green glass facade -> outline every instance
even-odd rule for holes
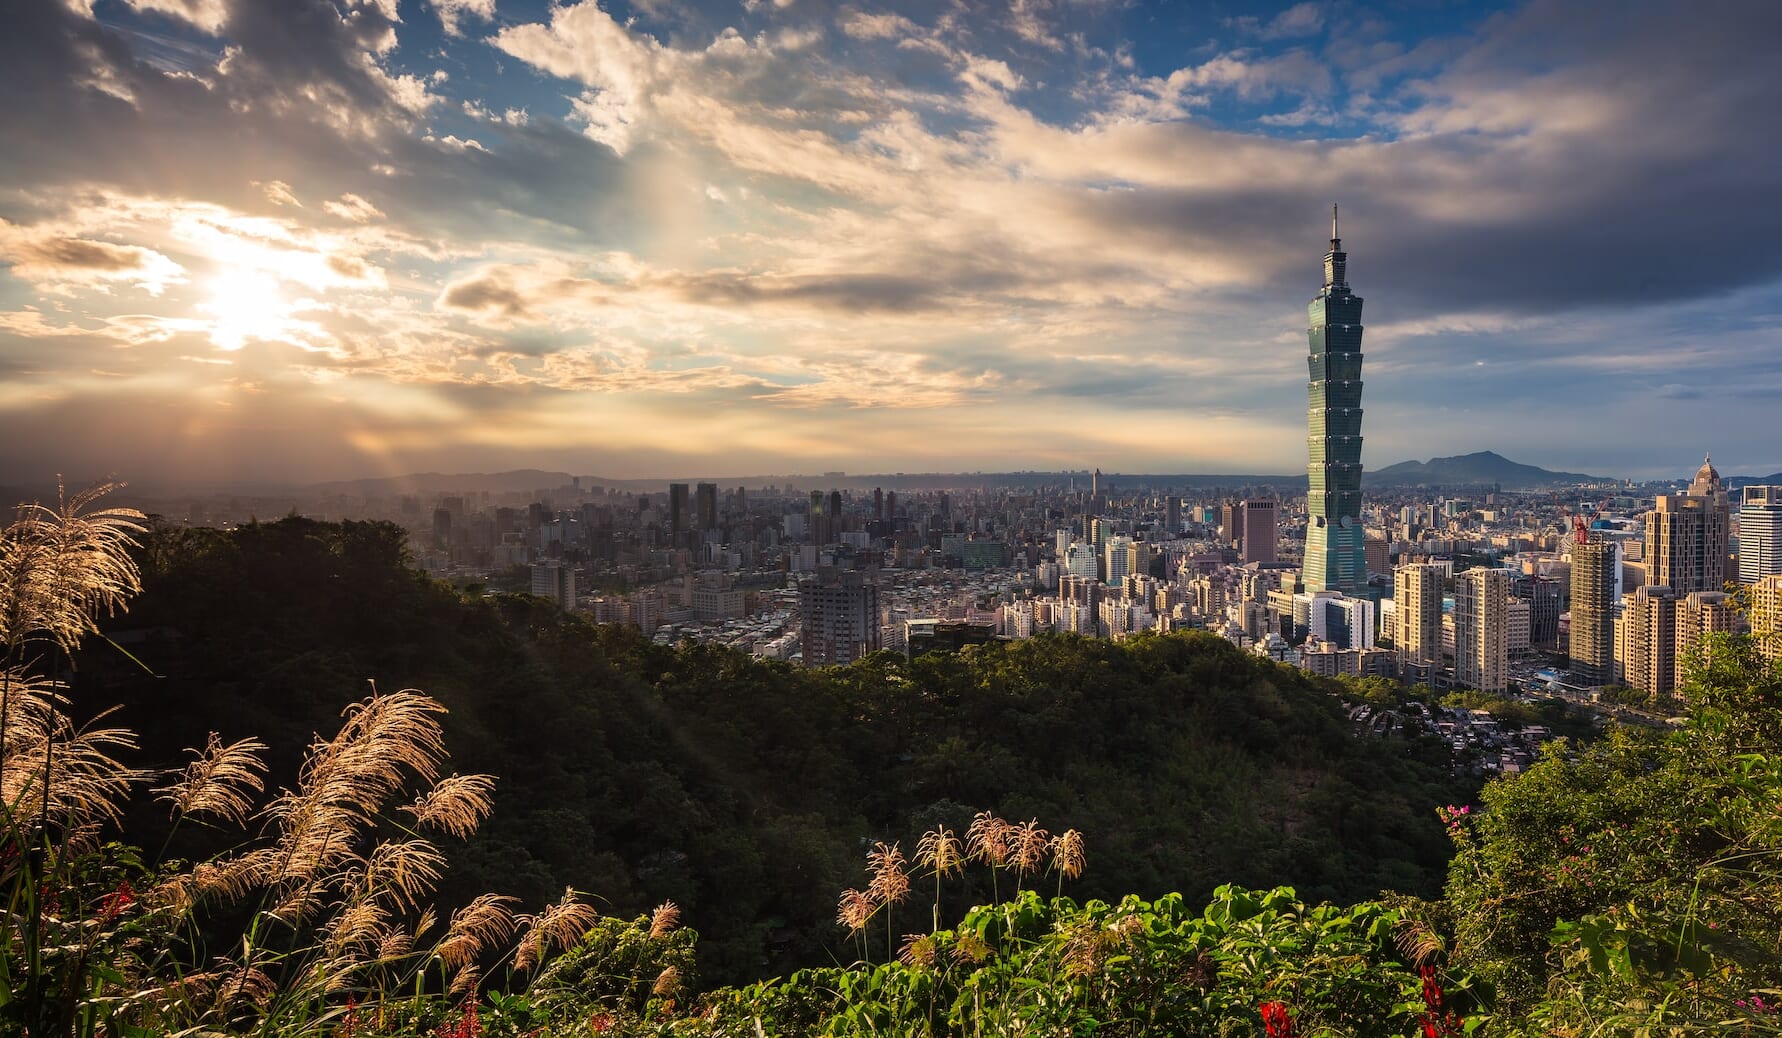
[[[1362,298],[1353,294],[1346,281],[1346,258],[1333,221],[1333,236],[1325,260],[1325,286],[1309,305],[1308,463],[1308,525],[1302,574],[1305,591],[1334,590],[1351,595],[1361,595],[1366,585],[1363,525],[1361,521],[1362,439]]]

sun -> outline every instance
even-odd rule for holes
[[[238,269],[223,272],[210,279],[208,300],[195,308],[198,312],[208,315],[212,322],[210,337],[218,348],[232,351],[241,349],[249,339],[267,339],[279,337],[287,327],[290,307],[283,295],[277,278],[262,270]]]

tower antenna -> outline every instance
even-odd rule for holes
[[[1338,229],[1338,207],[1337,203],[1333,202],[1332,211],[1332,240],[1340,240]]]

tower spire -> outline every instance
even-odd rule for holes
[[[1338,207],[1337,203],[1333,202],[1332,209],[1332,243],[1340,241],[1340,237],[1338,229]]]

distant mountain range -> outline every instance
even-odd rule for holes
[[[1567,472],[1558,472],[1512,461],[1490,451],[1482,451],[1460,456],[1431,458],[1428,462],[1408,461],[1365,473],[1363,481],[1372,486],[1463,485],[1498,485],[1507,490],[1528,489],[1585,483],[1616,482],[1615,478]]]
[[[130,496],[181,498],[232,495],[277,501],[333,497],[368,498],[411,494],[423,497],[447,493],[527,494],[570,486],[575,477],[564,471],[521,469],[490,473],[422,473],[301,485],[287,484],[133,487]],[[822,473],[676,478],[674,482],[716,482],[721,488],[779,486],[807,490],[897,491],[1058,486],[1073,480],[1080,491],[1088,489],[1092,476],[1087,471],[844,474]],[[1497,485],[1506,490],[1533,490],[1580,484],[1619,482],[1617,478],[1551,470],[1512,461],[1490,450],[1463,455],[1408,461],[1365,472],[1365,484],[1372,488],[1425,486],[1472,487]],[[1104,473],[1103,486],[1119,491],[1189,487],[1243,493],[1271,489],[1278,494],[1304,493],[1307,483],[1305,474],[1156,474]],[[579,477],[581,487],[600,486],[634,492],[663,492],[670,481],[666,478],[618,479],[590,475]],[[36,487],[0,486],[0,500],[25,500],[54,495],[54,484]],[[1764,476],[1733,475],[1722,477],[1730,490],[1751,484],[1782,484],[1782,472]],[[1694,472],[1679,473],[1675,481],[1686,481]]]

